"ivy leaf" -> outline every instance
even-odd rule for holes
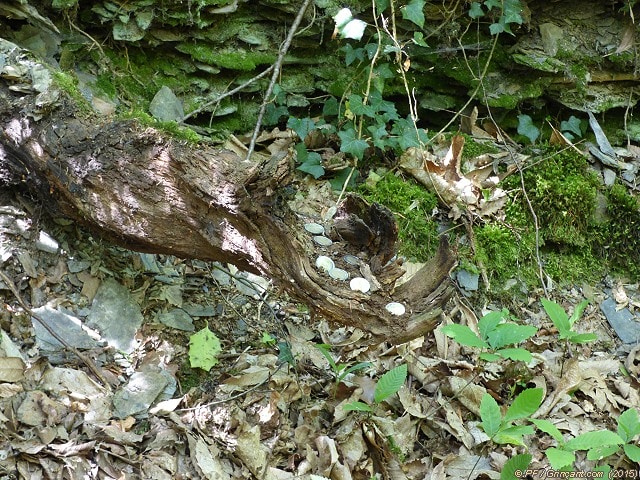
[[[425,0],[412,0],[405,6],[401,7],[401,12],[404,19],[413,22],[421,28],[423,28],[425,20],[423,9],[425,4]]]
[[[376,117],[376,109],[372,106],[368,104],[365,104],[363,98],[359,95],[353,94],[349,96],[349,109],[356,115],[363,115],[372,118]]]
[[[315,128],[315,122],[310,118],[305,118],[301,119],[294,117],[290,117],[287,123],[287,127],[295,131],[301,141],[304,141],[309,132]]]
[[[354,128],[350,128],[346,130],[338,132],[341,142],[340,151],[350,154],[360,160],[364,157],[364,152],[368,147],[368,143],[364,140],[357,138],[356,133]]]
[[[322,115],[325,117],[332,116],[337,116],[339,113],[339,108],[337,99],[335,97],[331,96],[324,102]]]
[[[472,2],[471,6],[468,13],[470,18],[475,19],[482,17],[484,15],[484,11],[483,11],[480,3],[476,2]]]
[[[374,396],[374,400],[377,404],[394,394],[397,393],[404,383],[407,375],[407,364],[402,364],[387,372],[381,376],[376,385]]]
[[[540,134],[540,130],[534,125],[530,116],[528,115],[522,114],[518,116],[518,123],[517,132],[522,135],[523,135],[529,139],[531,143],[534,143]]]
[[[363,61],[365,52],[363,48],[359,48],[355,49],[350,44],[346,44],[342,49],[345,53],[345,62],[346,66],[350,66],[354,62],[357,60],[359,61]]]
[[[207,372],[219,362],[217,356],[221,353],[222,349],[220,340],[207,326],[198,332],[190,336],[189,347],[189,354],[190,364],[192,368],[201,368]]]
[[[572,115],[568,120],[561,122],[560,126],[561,132],[571,132],[578,137],[582,137],[581,120],[576,117]]]
[[[308,152],[308,151],[304,143],[300,142],[295,146],[296,156],[296,161],[301,164],[296,169],[309,174],[316,179],[320,178],[326,172],[321,164],[321,156],[316,152]]]
[[[378,13],[381,13],[388,8],[390,4],[390,0],[375,0],[376,9]]]

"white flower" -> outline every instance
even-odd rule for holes
[[[339,29],[347,24],[353,17],[351,11],[347,8],[343,8],[333,17],[336,24],[336,28]]]
[[[345,25],[340,31],[342,38],[348,38],[358,40],[362,38],[367,23],[361,20],[355,19]]]

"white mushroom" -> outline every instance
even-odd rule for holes
[[[317,268],[326,272],[329,272],[336,267],[332,259],[326,256],[319,256],[316,260],[315,264]]]
[[[338,268],[334,268],[329,271],[329,275],[333,278],[337,280],[346,280],[350,277],[349,276],[348,272],[342,269]]]
[[[363,293],[367,293],[370,289],[370,285],[369,281],[364,278],[360,277],[354,277],[350,282],[350,288],[355,291],[359,291]]]
[[[325,246],[329,246],[333,244],[332,240],[327,237],[319,235],[313,237],[313,239],[318,245]]]
[[[406,310],[403,304],[396,302],[389,302],[385,307],[386,310],[393,315],[400,316],[404,314]]]
[[[316,235],[320,235],[324,234],[324,230],[325,231],[323,226],[317,223],[308,223],[304,225],[305,230],[310,233]]]

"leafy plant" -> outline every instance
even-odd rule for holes
[[[560,125],[560,129],[563,134],[567,139],[571,141],[577,138],[581,138],[584,132],[583,129],[583,121],[576,117],[572,115],[568,120],[562,121]]]
[[[520,13],[523,9],[520,0],[486,0],[483,2],[473,1],[469,11],[469,16],[475,20],[490,13],[494,7],[500,12],[497,22],[490,25],[490,34],[495,35],[504,32],[514,35],[511,29],[511,24],[522,25],[523,19]],[[486,11],[483,9],[483,5]]]
[[[338,384],[343,381],[345,377],[351,373],[367,368],[371,366],[371,362],[360,362],[351,366],[345,363],[337,363],[330,352],[331,346],[326,344],[316,344],[315,346],[323,355],[327,360],[334,375],[336,388]]]
[[[554,424],[545,419],[532,419],[532,421],[540,431],[548,434],[557,442],[557,446],[548,448],[545,452],[551,466],[558,470],[572,466],[576,459],[575,451],[587,451],[587,459],[592,460],[599,460],[620,452],[620,448],[632,462],[640,462],[640,447],[636,446],[637,438],[640,434],[640,421],[637,409],[629,409],[619,416],[617,422],[617,433],[609,430],[602,430],[586,432],[566,441],[562,434]]]
[[[531,425],[515,425],[514,421],[529,417],[538,410],[542,402],[543,396],[543,390],[539,388],[525,390],[518,395],[507,410],[504,416],[501,415],[501,411],[499,406],[495,399],[488,393],[483,396],[480,406],[481,426],[486,433],[494,443],[503,444],[508,444],[524,446],[523,440],[522,436],[533,434],[535,430]]]
[[[383,374],[377,382],[374,393],[374,403],[378,404],[399,391],[406,379],[407,373],[407,364],[402,364]],[[356,401],[347,404],[343,407],[347,411],[357,411],[372,412],[373,408],[364,402]]]
[[[480,353],[479,357],[486,361],[494,361],[505,358],[518,361],[529,362],[533,358],[528,350],[518,347],[505,348],[509,345],[516,345],[534,335],[537,331],[536,327],[516,324],[505,320],[510,315],[507,309],[501,311],[489,312],[478,321],[479,336],[467,326],[455,324],[443,327],[442,332],[462,345],[487,350]]]
[[[518,123],[517,132],[521,135],[526,136],[533,145],[540,135],[540,130],[534,125],[531,116],[524,114],[520,114],[522,115],[518,115]]]
[[[190,364],[192,368],[201,368],[206,371],[208,371],[219,362],[217,357],[222,351],[221,343],[219,339],[206,325],[203,329],[190,336],[189,347],[189,354]]]
[[[583,301],[575,307],[573,314],[569,317],[561,306],[551,300],[545,299],[541,300],[544,309],[558,330],[559,334],[559,339],[568,341],[574,343],[585,343],[593,341],[597,339],[597,335],[593,333],[579,333],[573,330],[573,326],[577,320],[581,317],[584,310],[588,304],[588,300]]]

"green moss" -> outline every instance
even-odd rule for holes
[[[78,80],[74,75],[59,71],[53,72],[53,81],[55,85],[68,95],[75,103],[80,112],[85,114],[91,112],[92,108],[89,102],[82,94],[78,87]]]
[[[189,54],[194,60],[232,70],[249,71],[253,71],[259,65],[269,65],[275,62],[276,56],[271,52],[247,51],[241,48],[226,49],[222,49],[218,46],[202,43],[183,43],[176,47],[178,51]]]
[[[139,110],[133,110],[123,114],[119,118],[137,120],[140,124],[152,127],[165,132],[174,138],[184,140],[191,143],[199,143],[202,139],[197,133],[188,127],[184,127],[174,122],[159,122],[146,112]]]
[[[413,260],[420,261],[426,261],[433,255],[438,243],[436,222],[432,220],[432,212],[437,205],[437,197],[412,180],[399,177],[389,173],[374,185],[370,183],[362,186],[359,190],[367,200],[384,205],[393,212],[398,223],[400,243],[400,253]]]

